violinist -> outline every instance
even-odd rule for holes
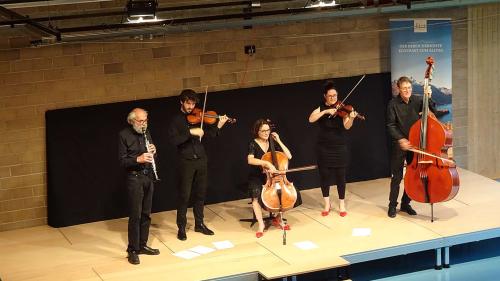
[[[194,109],[199,100],[197,95],[192,89],[184,89],[180,95],[180,110],[172,119],[168,131],[169,136],[173,143],[177,148],[178,156],[179,194],[177,210],[177,221],[178,231],[177,238],[183,241],[187,239],[186,230],[187,219],[186,216],[188,204],[192,192],[194,203],[193,209],[195,220],[194,232],[200,232],[206,235],[214,235],[214,232],[207,227],[204,222],[204,204],[208,180],[207,156],[203,145],[201,141],[202,137],[207,136],[215,137],[219,134],[219,130],[224,126],[228,119],[225,115],[219,116],[217,124],[205,126],[203,130],[199,125],[192,125],[188,122],[187,118]]]
[[[310,123],[318,122],[320,129],[319,136],[317,142],[317,159],[321,182],[321,189],[324,201],[324,205],[321,214],[323,216],[327,216],[331,210],[331,206],[329,194],[330,186],[334,182],[336,183],[339,200],[339,215],[343,217],[347,215],[345,204],[346,178],[346,169],[348,165],[349,158],[349,154],[347,146],[347,136],[346,131],[352,127],[354,120],[357,116],[357,112],[351,109],[349,113],[343,112],[342,116],[339,114],[342,109],[338,102],[338,94],[334,86],[332,81],[326,81],[324,88],[323,100],[317,108],[310,114],[309,119]]]
[[[263,172],[263,169],[271,173],[276,172],[277,168],[270,162],[261,159],[264,154],[270,150],[269,138],[272,136],[276,144],[275,151],[282,151],[288,159],[293,158],[288,148],[284,145],[279,136],[276,132],[271,132],[269,121],[262,119],[258,119],[254,124],[252,129],[253,139],[250,141],[247,159],[249,165],[251,166],[248,181],[249,194],[252,199],[252,205],[254,213],[258,223],[258,230],[256,233],[256,237],[258,238],[262,237],[265,227],[262,212],[263,203],[261,197],[262,188],[266,181],[266,176]],[[280,218],[275,218],[273,221],[273,225],[279,227]],[[287,224],[284,229],[289,228]]]
[[[412,82],[407,76],[403,76],[398,79],[397,84],[399,94],[390,101],[387,108],[387,128],[392,141],[391,164],[391,177],[389,201],[388,212],[388,216],[392,218],[396,217],[396,209],[398,202],[400,183],[403,178],[403,173],[404,161],[410,164],[413,154],[407,152],[411,147],[408,137],[411,126],[419,119],[422,108],[422,97],[418,96],[412,95]],[[400,210],[405,212],[410,215],[417,215],[416,211],[410,205],[411,200],[404,191],[402,198]],[[429,109],[433,112],[435,112],[434,104],[431,99],[429,105]],[[429,88],[427,93],[432,93]]]

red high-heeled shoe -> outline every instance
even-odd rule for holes
[[[261,238],[264,234],[265,233],[258,231],[260,232],[256,232],[256,238]]]
[[[321,211],[321,215],[324,216],[328,216],[331,209],[331,208],[327,211]]]
[[[272,220],[272,224],[274,227],[281,228],[280,220],[276,219],[278,218],[273,218]]]
[[[276,218],[275,217],[272,221],[272,225],[276,227],[276,228],[283,229],[282,225],[281,225],[279,220]],[[289,224],[286,224],[284,228],[284,230],[290,230],[291,228]]]
[[[347,212],[345,211],[340,211],[339,214],[341,217],[345,217],[347,214]]]

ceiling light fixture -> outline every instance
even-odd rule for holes
[[[126,8],[127,8],[128,22],[138,22],[157,21],[156,14],[156,10],[159,3],[155,0],[128,0]]]
[[[317,8],[328,7],[332,7],[338,5],[335,0],[312,0],[307,4],[306,8]]]

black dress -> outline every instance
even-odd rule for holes
[[[257,198],[259,203],[264,209],[266,207],[262,201],[261,194],[263,186],[266,183],[267,177],[260,166],[250,165],[250,170],[248,178],[248,183],[249,195],[253,198]],[[249,148],[248,155],[254,155],[255,159],[256,158],[260,160],[265,153],[254,139],[249,142]],[[296,189],[297,195],[297,199],[293,207],[301,206],[302,202],[300,191],[297,187]],[[282,147],[275,141],[275,151],[283,151]]]
[[[248,183],[249,195],[253,198],[259,198],[262,190],[262,185],[266,183],[267,178],[265,173],[263,173],[262,166],[250,165],[250,169],[248,179]],[[248,151],[248,155],[253,155],[257,159],[261,159],[265,153],[257,142],[253,139],[249,142]],[[282,151],[281,146],[275,142],[275,151]]]
[[[343,123],[343,118],[338,116],[327,118],[331,115],[323,115],[318,121],[320,129],[317,144],[317,159],[319,168],[333,168],[348,167],[349,155],[347,145],[347,133]],[[320,111],[332,108],[332,106],[328,106],[321,102],[320,107]]]

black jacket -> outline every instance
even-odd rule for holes
[[[168,134],[171,141],[177,148],[180,157],[184,159],[197,159],[206,158],[206,153],[203,145],[198,136],[191,135],[189,129],[193,127],[187,121],[186,115],[180,111],[172,118],[168,131]],[[220,131],[216,125],[208,125],[204,124],[204,138],[208,136],[213,137],[218,135]]]

